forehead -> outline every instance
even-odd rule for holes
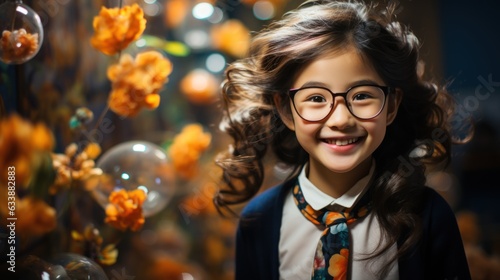
[[[354,49],[350,49],[345,51],[329,53],[319,57],[308,64],[298,73],[294,80],[293,87],[298,88],[307,83],[318,83],[323,84],[332,90],[337,91],[342,91],[346,89],[357,82],[365,80],[372,81],[377,84],[383,85],[383,81],[375,70],[373,66],[367,59]]]

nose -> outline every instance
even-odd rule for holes
[[[333,105],[334,107],[331,114],[326,120],[325,125],[333,129],[339,130],[343,130],[347,128],[351,127],[355,125],[355,118],[350,112],[345,101],[341,98],[337,97]]]

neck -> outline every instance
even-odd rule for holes
[[[307,177],[315,186],[323,192],[334,198],[338,198],[348,191],[361,179],[369,174],[373,159],[369,158],[350,171],[341,173],[333,172],[327,169],[323,166],[314,166],[314,162],[309,162],[308,174]]]

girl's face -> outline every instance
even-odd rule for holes
[[[300,145],[309,153],[309,179],[314,182],[313,176],[320,176],[324,179],[331,178],[332,173],[350,173],[354,176],[367,173],[371,165],[372,154],[382,142],[386,132],[386,127],[394,120],[399,102],[392,97],[386,98],[386,103],[382,111],[377,117],[367,120],[358,119],[351,114],[346,106],[345,101],[341,96],[336,96],[333,111],[329,116],[320,121],[313,122],[302,119],[294,108],[291,108],[293,120],[284,116],[283,120],[289,129],[294,130]],[[312,62],[298,75],[293,85],[295,89],[310,85],[321,86],[329,89],[335,93],[344,92],[352,86],[360,84],[371,84],[385,86],[384,82],[370,64],[363,60],[353,49],[339,54],[324,56]],[[293,107],[291,99],[289,106]]]

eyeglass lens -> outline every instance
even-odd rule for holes
[[[334,96],[328,89],[324,88],[311,87],[298,90],[294,96],[293,102],[298,114],[303,118],[310,121],[318,121],[323,119],[329,115],[334,106]],[[356,117],[363,119],[368,119],[377,116],[383,108],[385,100],[385,95],[383,90],[376,86],[357,86],[348,91],[345,97],[346,104],[350,112]]]

